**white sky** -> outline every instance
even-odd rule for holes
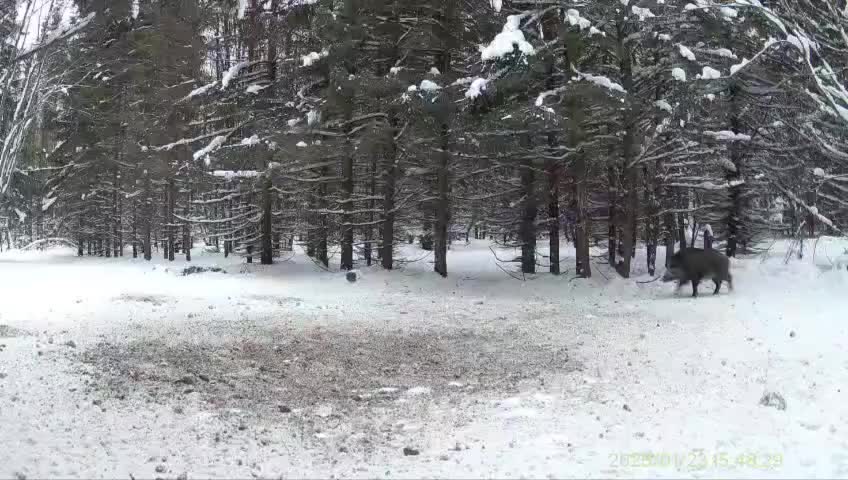
[[[19,48],[25,49],[37,42],[39,30],[46,16],[48,16],[52,5],[56,8],[61,8],[62,14],[62,24],[67,25],[70,21],[72,15],[76,9],[72,0],[18,0],[18,12],[17,19],[19,23],[24,25],[25,36]],[[26,14],[28,5],[30,5],[29,14]]]

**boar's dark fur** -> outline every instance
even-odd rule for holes
[[[697,297],[698,284],[704,279],[712,279],[715,284],[714,294],[718,294],[722,281],[727,282],[729,289],[733,291],[732,277],[729,271],[729,259],[717,251],[710,249],[687,248],[676,253],[672,256],[663,278],[663,282],[679,281],[675,293],[685,284],[691,282],[693,291],[692,296]]]

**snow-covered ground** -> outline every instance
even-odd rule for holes
[[[393,273],[363,268],[359,282],[349,284],[341,273],[321,271],[302,255],[266,267],[195,250],[193,265],[220,265],[227,273],[180,274],[186,262],[76,258],[70,250],[0,253],[0,477],[176,478],[381,477],[519,478],[562,477],[848,477],[848,345],[848,271],[839,259],[848,243],[830,238],[819,243],[814,259],[810,243],[804,260],[784,261],[787,243],[777,242],[768,256],[733,261],[735,292],[690,298],[688,287],[675,297],[672,285],[619,279],[601,264],[590,281],[540,274],[519,282],[499,270],[486,243],[455,244],[449,255],[450,278],[433,275],[425,252],[407,248],[406,257],[418,260]],[[785,398],[786,410],[759,404],[767,391]]]

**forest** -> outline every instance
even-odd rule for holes
[[[764,239],[839,235],[846,219],[848,91],[845,85],[848,12],[844,4],[814,0],[684,0],[503,1],[313,0],[5,0],[0,25],[0,234],[7,249],[58,238],[74,243],[79,255],[190,258],[190,246],[202,242],[216,251],[268,264],[301,245],[316,264],[346,270],[374,264],[390,270],[403,263],[397,246],[412,242],[431,252],[434,272],[448,276],[447,253],[454,241],[485,238],[517,250],[511,270],[591,277],[594,264],[607,264],[625,278],[630,275],[637,245],[645,245],[647,269],[654,274],[658,245],[668,254],[704,235],[730,257],[759,251]],[[562,241],[574,246],[573,264],[559,251]]]
[[[363,478],[848,478],[848,322],[848,25],[847,0],[0,0],[0,478]]]

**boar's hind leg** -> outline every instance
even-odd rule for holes
[[[675,294],[679,293],[679,292],[686,283],[688,283],[688,281],[686,280],[681,280],[683,279],[679,280],[674,292]]]
[[[693,292],[692,296],[695,297],[697,297],[697,289],[699,281],[698,279],[693,279],[692,282],[692,288]]]
[[[714,294],[718,294],[720,289],[721,283],[722,281],[719,279],[714,279],[715,287]]]

